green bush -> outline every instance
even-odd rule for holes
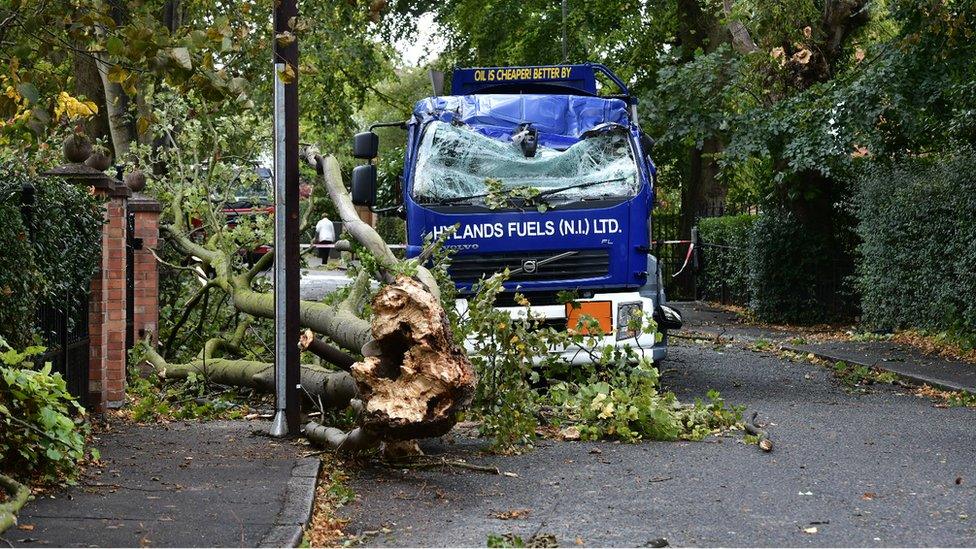
[[[807,324],[850,318],[856,308],[857,302],[850,286],[850,276],[853,270],[853,236],[843,215],[816,223],[803,223],[789,210],[770,207],[755,218],[750,238],[749,277],[750,307],[759,319],[768,322]]]
[[[37,306],[44,304],[62,306],[68,293],[80,294],[87,291],[101,256],[100,238],[103,219],[99,202],[84,189],[55,179],[32,178],[23,173],[20,168],[8,163],[0,163],[0,238],[0,249],[0,335],[15,347],[22,348],[31,343],[31,331]],[[21,214],[22,186],[29,181],[34,185],[35,199],[31,209],[29,227]]]
[[[701,219],[698,225],[701,245],[699,252],[702,268],[699,288],[704,299],[746,305],[749,298],[749,250],[750,236],[755,216],[747,214],[728,216]]]
[[[909,159],[886,165],[877,165],[860,178],[855,203],[858,220],[857,230],[861,238],[856,284],[862,296],[863,321],[870,327],[884,329],[913,327],[932,330],[954,332],[973,341],[976,330],[976,213],[976,152],[968,148],[957,153],[939,158]]]
[[[30,347],[24,353],[8,348],[0,355],[0,433],[0,472],[22,480],[37,479],[46,482],[70,480],[76,472],[76,464],[85,457],[85,440],[88,430],[84,410],[67,391],[64,379],[59,373],[51,374],[50,363],[39,370],[32,369],[31,358],[43,352],[43,347]]]
[[[31,248],[29,238],[21,219],[20,208],[9,201],[0,201],[0,271],[0,336],[5,338],[15,345],[24,346],[30,343],[32,320],[35,310],[35,296],[38,289],[38,278],[35,274],[35,267],[31,258]],[[15,195],[19,200],[19,192]]]

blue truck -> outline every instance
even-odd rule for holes
[[[667,339],[655,343],[654,334],[635,334],[625,329],[634,312],[652,313],[662,333],[681,327],[681,314],[666,305],[658,264],[650,252],[656,169],[649,154],[653,141],[639,129],[636,101],[623,81],[601,64],[468,68],[454,70],[450,96],[440,92],[416,102],[410,121],[375,125],[353,139],[353,156],[368,161],[352,170],[352,197],[355,204],[375,207],[377,188],[376,159],[378,148],[377,126],[401,126],[407,133],[404,166],[395,206],[383,209],[406,218],[406,255],[412,258],[420,253],[427,239],[457,226],[445,245],[455,251],[449,272],[459,291],[461,308],[478,280],[508,268],[509,277],[495,304],[515,316],[525,312],[514,300],[516,290],[527,297],[535,311],[545,316],[547,326],[573,330],[576,309],[599,321],[603,334],[599,344],[631,345],[658,361],[665,359]],[[559,349],[568,360],[589,360],[579,349]],[[564,303],[566,291],[575,294],[574,304]]]

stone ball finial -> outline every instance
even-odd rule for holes
[[[84,162],[87,166],[100,171],[106,171],[111,165],[112,157],[108,150],[98,146]]]
[[[133,192],[141,192],[146,187],[146,176],[140,169],[135,169],[125,175],[124,180],[125,185]]]
[[[73,133],[64,142],[62,151],[67,161],[74,163],[81,163],[86,161],[92,153],[92,144],[88,137],[82,134]]]

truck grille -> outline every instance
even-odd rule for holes
[[[575,254],[538,266],[534,272],[521,271],[512,275],[508,280],[514,282],[544,280],[558,280],[592,278],[606,276],[609,271],[609,251],[604,249],[580,250]],[[524,262],[532,260],[538,262],[565,252],[557,251],[512,252],[485,254],[468,254],[455,256],[448,272],[454,281],[462,283],[472,283],[508,268],[512,271],[523,266]]]

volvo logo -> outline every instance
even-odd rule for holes
[[[542,266],[564,258],[572,256],[577,254],[577,251],[568,251],[541,260],[531,259],[522,261],[520,266],[510,271],[509,274],[513,275],[521,273],[533,273],[537,272],[538,268]]]

